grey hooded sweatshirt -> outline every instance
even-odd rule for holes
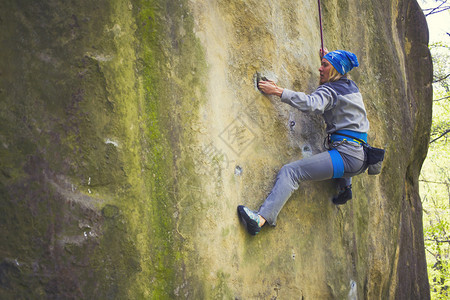
[[[369,129],[369,123],[361,94],[356,84],[345,76],[334,82],[328,82],[319,86],[312,94],[306,94],[302,92],[295,92],[285,88],[281,97],[281,101],[290,105],[298,109],[303,112],[313,112],[322,115],[326,124],[326,130],[329,135],[340,130],[349,130],[363,133],[367,133]],[[336,147],[338,151],[358,158],[364,160],[364,154],[361,146],[350,143],[346,143]]]

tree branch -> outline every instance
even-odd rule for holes
[[[425,250],[428,252],[437,260],[437,256],[436,258],[437,255],[436,254],[432,252],[428,249],[425,247]]]
[[[431,241],[439,243],[450,243],[450,240],[445,240],[431,239],[425,239],[425,241]]]
[[[450,9],[450,6],[447,6],[443,7],[438,10],[437,9],[437,8],[434,9],[430,12],[425,15],[426,17],[430,15],[442,12],[447,10]]]
[[[436,138],[431,141],[430,140],[430,144],[434,142],[443,137],[450,132],[450,129],[447,129],[446,131],[442,133],[439,137]]]
[[[432,183],[437,184],[450,185],[450,183],[446,182],[432,181],[430,181],[422,179],[418,181],[421,181],[419,182]]]
[[[446,5],[447,0],[446,0],[441,3],[441,4],[434,8],[426,9],[423,10],[424,12],[429,11],[431,11],[425,15],[426,17],[432,14],[441,12],[446,10],[450,8],[449,6],[446,6],[442,7],[445,3]]]
[[[433,81],[433,83],[437,83],[445,80],[450,77],[450,73],[445,76],[437,79]],[[436,75],[435,77],[437,78]]]
[[[444,97],[439,99],[433,100],[435,102],[443,100],[448,99],[450,98],[450,96],[446,96],[448,97]]]

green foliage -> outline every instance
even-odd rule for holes
[[[447,166],[450,166],[450,111],[450,92],[449,88],[450,78],[450,66],[449,62],[450,54],[450,46],[440,42],[430,45],[433,59],[434,72],[433,122],[432,126],[429,151],[421,173],[421,195],[423,203],[423,211],[424,235],[431,294],[432,299],[447,299],[450,295],[450,170]]]

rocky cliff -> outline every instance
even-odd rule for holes
[[[235,207],[241,203],[257,209],[273,185],[275,176],[283,164],[322,151],[324,128],[320,117],[301,113],[271,97],[265,97],[254,88],[257,71],[291,89],[311,92],[318,84],[320,38],[317,1],[253,1],[147,0],[49,1],[6,0],[0,2],[0,260],[0,298],[233,299],[428,299],[429,295],[422,233],[421,204],[418,194],[418,175],[427,151],[431,113],[431,60],[427,46],[428,34],[425,18],[415,0],[376,1],[322,0],[325,45],[330,49],[345,49],[357,53],[361,66],[350,73],[362,91],[371,124],[370,143],[388,150],[381,176],[360,175],[353,180],[354,198],[344,206],[333,206],[334,182],[302,183],[280,214],[277,227],[264,229],[258,236],[250,238],[239,223]]]

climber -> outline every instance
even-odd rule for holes
[[[369,123],[362,97],[356,84],[346,76],[352,68],[359,66],[356,55],[348,51],[340,50],[329,52],[325,49],[319,51],[321,59],[319,87],[310,94],[294,91],[279,87],[271,80],[258,82],[258,87],[264,94],[280,96],[282,102],[286,103],[303,112],[313,112],[322,115],[326,124],[327,137],[325,146],[330,150],[288,164],[282,167],[277,176],[275,185],[258,211],[253,211],[242,205],[238,205],[238,213],[249,234],[256,235],[266,223],[275,227],[278,214],[291,195],[299,186],[299,181],[316,181],[336,178],[339,189],[338,194],[332,198],[332,202],[337,205],[344,204],[352,198],[351,177],[362,173],[367,167],[364,151],[360,140],[367,142],[367,133],[369,129]]]

